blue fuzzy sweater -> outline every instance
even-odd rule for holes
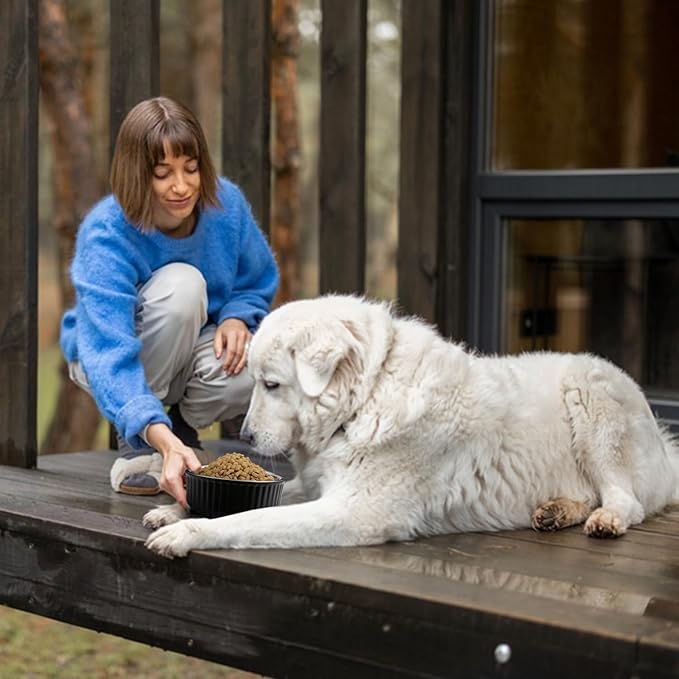
[[[139,356],[141,344],[135,333],[135,311],[138,287],[147,282],[154,271],[169,263],[180,262],[192,265],[200,271],[207,282],[208,322],[218,324],[227,318],[239,318],[254,331],[269,309],[279,281],[277,266],[268,244],[253,219],[249,205],[238,188],[227,180],[219,179],[218,194],[223,209],[209,208],[202,211],[193,233],[186,238],[174,239],[156,230],[145,234],[127,221],[116,198],[109,196],[100,201],[85,218],[79,229],[71,272],[76,294],[76,305],[64,314],[61,329],[61,347],[66,361],[80,361],[99,409],[134,448],[145,446],[139,435],[148,424],[159,422],[171,425],[162,404],[149,388]]]

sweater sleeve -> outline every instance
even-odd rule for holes
[[[76,293],[77,343],[78,358],[86,375],[94,398],[103,416],[113,423],[120,434],[135,448],[145,447],[139,435],[148,424],[158,422],[171,423],[162,404],[149,388],[140,359],[141,342],[135,333],[135,315],[138,275],[133,264],[134,257],[114,229],[95,228],[81,230],[71,271]]]
[[[228,318],[237,318],[242,320],[253,333],[268,312],[279,284],[279,273],[273,254],[265,237],[255,221],[248,203],[238,188],[231,184],[232,193],[230,196],[238,210],[239,228],[237,268],[231,297],[219,311],[217,321],[219,323]]]

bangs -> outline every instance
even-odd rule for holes
[[[165,119],[150,131],[147,138],[147,152],[151,169],[162,162],[166,155],[166,145],[173,156],[178,157],[184,155],[193,159],[200,159],[200,154],[199,150],[200,144],[193,130],[187,125],[180,121]]]

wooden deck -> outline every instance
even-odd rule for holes
[[[123,496],[110,491],[107,476],[113,451],[40,457],[38,471],[0,466],[0,603],[76,624],[275,677],[370,679],[407,677],[516,678],[662,678],[679,677],[679,511],[653,518],[621,539],[605,542],[586,538],[578,528],[548,535],[525,531],[491,534],[467,534],[368,548],[196,552],[184,560],[167,561],[145,550],[141,516],[159,499]],[[499,665],[493,656],[497,645],[511,646],[511,661]]]

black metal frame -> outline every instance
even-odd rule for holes
[[[468,325],[468,342],[486,352],[498,352],[501,345],[501,290],[504,277],[502,257],[506,232],[502,222],[511,218],[534,219],[593,218],[630,219],[679,218],[679,169],[656,168],[633,170],[515,171],[489,172],[490,162],[492,70],[493,25],[495,4],[493,0],[481,0],[477,6],[475,44],[474,113],[471,196],[470,263]],[[679,384],[676,398],[648,396],[655,411],[666,419],[679,426]]]

